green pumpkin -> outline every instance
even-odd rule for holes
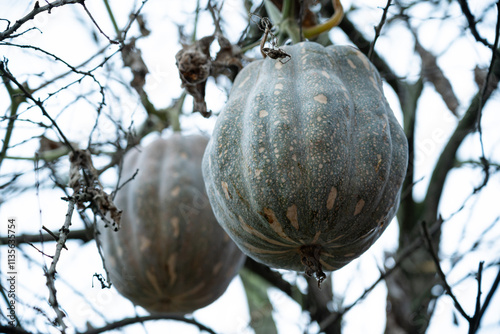
[[[236,79],[225,108],[219,116],[203,160],[203,173],[209,199],[218,221],[243,252],[254,259],[271,267],[303,271],[324,277],[322,270],[332,271],[340,268],[359,256],[375,242],[391,221],[397,211],[402,183],[406,173],[408,149],[405,134],[395,118],[383,94],[382,83],[377,70],[359,50],[348,46],[336,46],[324,47],[316,43],[305,42],[290,46],[284,46],[283,50],[292,57],[287,63],[268,58],[252,62],[241,71]]]
[[[218,224],[213,214],[205,191],[201,169],[201,161],[208,139],[203,136],[183,136],[176,134],[166,139],[158,139],[146,147],[132,150],[124,158],[121,182],[130,179],[137,170],[137,175],[118,191],[115,200],[116,206],[123,210],[120,229],[114,232],[111,228],[101,228],[101,237],[105,262],[113,284],[119,292],[133,302],[153,313],[190,313],[213,302],[220,297],[243,264],[244,256]]]

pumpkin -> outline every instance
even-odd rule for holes
[[[304,42],[289,46],[283,46],[283,51],[291,56],[287,62],[268,58],[252,62],[241,71],[235,80],[226,105],[218,118],[203,159],[203,173],[209,199],[218,221],[243,252],[254,259],[271,267],[316,273],[319,280],[325,277],[323,270],[333,271],[342,267],[365,252],[380,236],[397,211],[402,183],[407,169],[407,140],[383,94],[381,78],[376,69],[360,51],[350,46],[324,46],[311,42]]]
[[[209,304],[221,296],[242,265],[244,256],[218,224],[213,214],[205,191],[201,168],[201,161],[208,139],[201,135],[185,136],[175,134],[165,140],[160,138],[144,148],[131,150],[125,157],[121,177],[122,182],[131,179],[117,192],[115,203],[123,212],[119,231],[114,231],[110,228],[101,229],[102,244],[106,267],[112,282],[118,291],[134,303],[153,313],[189,313]]]

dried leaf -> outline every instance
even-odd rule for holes
[[[69,185],[73,190],[73,196],[78,199],[77,204],[78,209],[85,209],[85,202],[92,202],[95,213],[100,215],[107,222],[106,214],[112,219],[112,225],[116,230],[119,227],[122,211],[117,208],[114,203],[111,196],[105,192],[98,178],[98,174],[92,163],[92,158],[90,152],[86,150],[76,150],[70,153],[69,157],[70,161],[70,176]]]
[[[449,81],[445,76],[441,69],[438,65],[436,56],[435,56],[424,48],[417,40],[415,44],[415,49],[420,56],[422,61],[422,74],[426,80],[432,83],[437,91],[441,96],[450,111],[456,116],[458,116],[457,111],[459,104],[458,100]]]

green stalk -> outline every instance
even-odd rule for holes
[[[333,6],[335,10],[334,15],[330,19],[323,23],[303,30],[304,36],[306,38],[312,38],[316,37],[322,33],[327,32],[334,27],[338,25],[342,21],[344,14],[343,6],[339,0],[332,0]]]
[[[299,43],[301,39],[300,38],[300,30],[295,20],[294,13],[294,1],[290,0],[285,0],[283,4],[282,13],[282,20],[280,23],[280,29],[278,39],[278,44],[281,45],[284,43],[287,37],[291,38],[293,43]]]
[[[192,43],[195,43],[196,41],[197,29],[197,25],[199,17],[200,7],[200,0],[197,0],[197,3],[195,13],[195,17],[194,28],[192,36]]]
[[[184,91],[181,96],[174,104],[172,107],[167,109],[167,118],[174,132],[181,132],[180,117],[182,113],[182,109],[186,95],[186,92]]]
[[[9,94],[11,101],[9,120],[7,127],[6,132],[3,143],[2,149],[0,152],[0,168],[2,163],[6,156],[6,155],[12,135],[14,127],[14,123],[16,119],[17,115],[17,111],[21,103],[25,101],[24,97],[16,96],[21,93],[21,92],[14,89],[10,83],[10,81],[4,77],[3,80],[5,86]],[[0,75],[3,75],[3,65],[0,69]]]
[[[118,40],[121,40],[121,32],[119,28],[113,13],[108,0],[103,0],[107,11],[114,28],[117,36]]]
[[[294,1],[292,0],[286,0],[283,2],[282,15],[284,21],[287,18],[292,18],[293,20],[293,12],[294,6],[293,8]]]

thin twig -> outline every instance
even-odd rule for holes
[[[446,292],[452,299],[455,305],[455,307],[458,311],[470,324],[471,318],[465,311],[454,294],[450,286],[447,281],[446,276],[442,270],[439,259],[436,253],[432,244],[432,240],[427,226],[425,222],[426,221],[422,221],[422,225],[421,223],[424,238],[428,250],[434,262],[437,272],[443,283]]]
[[[55,281],[56,267],[61,255],[62,250],[65,244],[67,237],[69,233],[69,228],[71,225],[71,220],[75,205],[75,200],[71,197],[68,201],[68,209],[66,214],[66,218],[64,224],[60,230],[60,233],[52,263],[48,269],[44,265],[44,270],[47,281],[46,284],[49,290],[49,303],[55,311],[57,318],[57,322],[61,328],[61,332],[65,333],[67,327],[64,321],[65,314],[61,309],[58,302],[56,295]]]
[[[386,6],[383,11],[383,15],[382,16],[379,24],[374,28],[375,32],[374,40],[373,41],[370,45],[370,49],[368,53],[368,58],[371,60],[375,45],[376,42],[380,35],[382,28],[386,21],[388,10],[391,5],[392,0],[388,0]]]
[[[6,65],[6,62],[0,62],[1,66],[2,76],[4,76],[15,84],[18,88],[27,98],[35,103],[42,112],[45,117],[47,117],[57,131],[68,148],[70,148],[74,153],[74,149],[72,145],[66,137],[53,118],[49,114],[43,105],[42,101],[39,99],[35,99],[35,97],[11,74]]]
[[[498,49],[489,43],[486,39],[481,36],[480,35],[477,29],[476,24],[476,20],[470,9],[468,5],[467,0],[458,0],[459,3],[463,13],[467,20],[469,27],[470,30],[472,34],[476,40],[489,48],[493,50],[493,52],[497,54],[497,57],[500,57],[500,53]],[[498,6],[498,1],[497,4]]]
[[[493,296],[498,288],[500,284],[500,263],[499,266],[499,270],[490,290],[487,295],[485,299],[481,308],[480,313],[477,320],[477,325],[479,328],[480,321],[485,312],[489,305]]]
[[[469,334],[474,334],[479,327],[481,310],[481,294],[482,275],[484,263],[484,261],[480,261],[477,276],[476,278],[478,287],[476,299],[475,311],[470,323],[469,330]]]
[[[483,164],[484,175],[483,183],[479,187],[475,188],[474,193],[475,193],[479,190],[486,185],[489,179],[489,162],[486,158],[484,148],[482,127],[481,123],[483,107],[487,99],[487,91],[493,73],[493,69],[497,56],[496,50],[498,50],[498,47],[500,35],[500,2],[497,1],[496,5],[497,7],[497,18],[495,39],[493,49],[490,65],[483,85],[481,88],[478,110],[477,120],[477,124],[481,149],[482,155],[480,159]]]
[[[93,23],[97,28],[102,35],[106,37],[111,44],[119,44],[119,42],[115,40],[113,40],[104,33],[104,32],[97,23],[90,12],[87,8],[84,1],[81,1],[80,3],[83,7],[85,11]]]
[[[46,231],[49,235],[53,237],[55,241],[58,241],[59,239],[60,238],[56,235],[46,227],[44,226],[42,226],[42,229]],[[64,249],[68,250],[65,244],[63,246]]]
[[[0,41],[4,40],[4,39],[13,37],[12,34],[18,30],[23,24],[30,20],[34,19],[36,15],[46,11],[50,12],[52,8],[63,6],[69,4],[74,4],[81,3],[85,0],[58,0],[48,4],[44,6],[38,6],[38,1],[37,1],[33,10],[22,18],[17,20],[11,27],[0,33]]]
[[[144,316],[132,318],[124,319],[107,325],[100,328],[92,329],[77,334],[98,334],[106,332],[115,329],[127,326],[132,324],[141,323],[148,321],[157,320],[172,320],[184,322],[190,324],[197,326],[200,330],[205,331],[212,334],[216,334],[216,332],[210,328],[192,319],[188,319],[182,316],[168,315],[147,315],[149,316]]]

